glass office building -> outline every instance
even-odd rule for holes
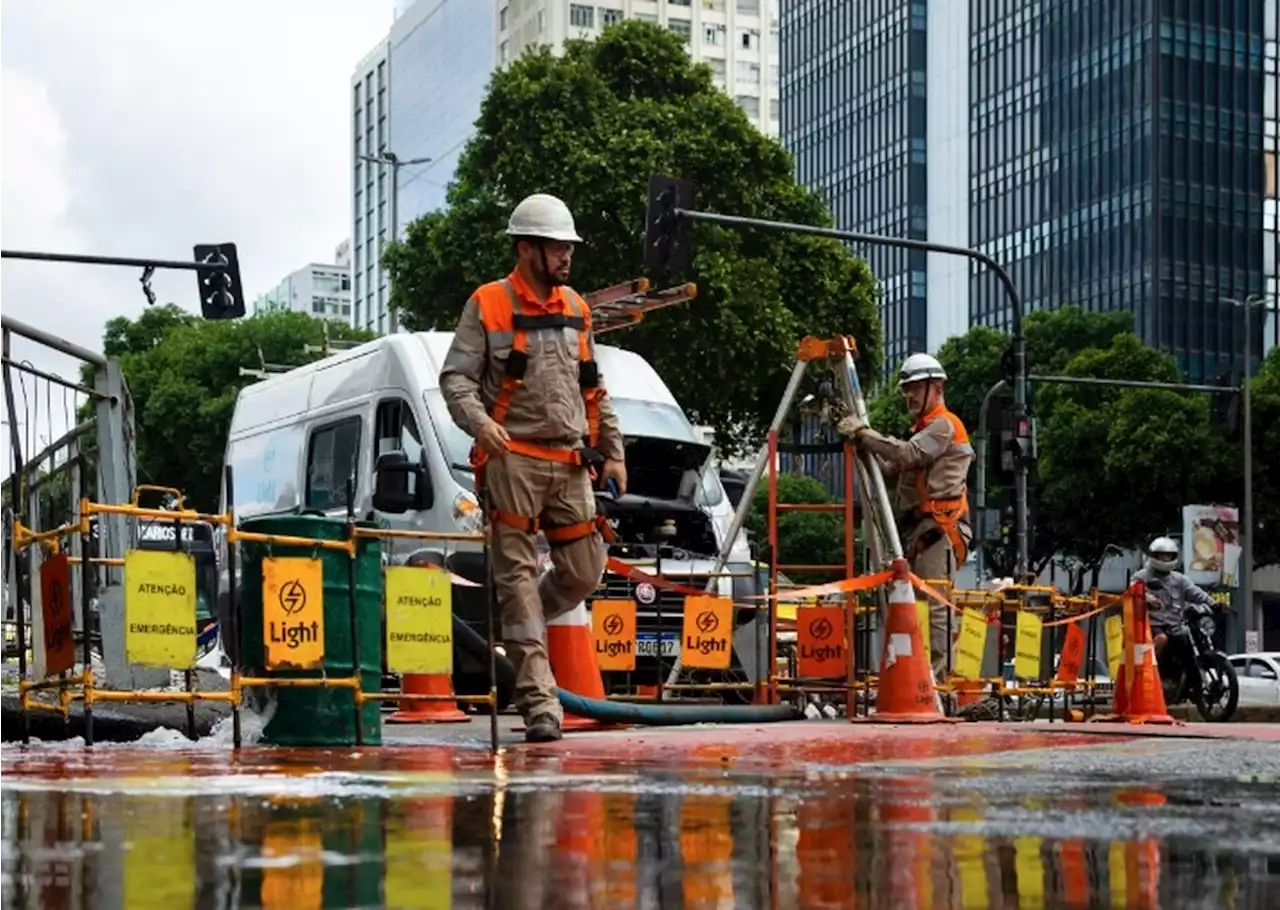
[[[798,181],[825,196],[839,228],[921,239],[928,237],[927,200],[927,61],[926,4],[920,0],[799,0],[781,4],[781,141],[795,156]],[[927,257],[921,252],[874,248],[863,251],[882,286],[881,314],[886,336],[886,365],[896,367],[903,357],[927,344]]]
[[[445,205],[445,194],[466,141],[471,137],[495,62],[494,40],[495,3],[470,0],[419,0],[397,19],[390,34],[392,149],[401,160],[431,158],[428,164],[402,166],[398,177],[397,218],[400,233],[409,222]]]
[[[784,7],[782,105],[783,139],[796,156],[799,180],[825,193],[841,227],[914,236],[979,248],[1007,266],[1029,309],[1076,305],[1088,310],[1130,309],[1143,340],[1175,354],[1190,379],[1211,381],[1243,365],[1243,311],[1226,300],[1276,292],[1276,0],[970,0],[873,0],[852,4],[829,0],[799,0]],[[936,281],[932,255],[923,282],[908,255],[871,255],[871,262],[885,286],[884,318],[890,358],[926,339],[929,351],[974,322],[1007,329],[1011,304],[995,277],[973,266],[966,281]],[[967,133],[967,148],[943,147],[959,130]],[[966,75],[948,76],[958,55],[965,56]],[[1255,332],[1255,359],[1262,351],[1264,332]],[[875,114],[884,107],[896,112],[884,123]],[[887,42],[887,61],[875,51]]]

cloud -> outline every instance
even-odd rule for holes
[[[3,167],[0,220],[5,248],[189,259],[194,243],[236,241],[249,300],[309,261],[327,261],[350,230],[350,76],[359,60],[389,29],[391,5],[383,0],[225,0],[216,4],[185,2],[28,2],[5,3],[2,16],[3,106],[0,110]],[[7,315],[98,351],[104,323],[117,315],[136,316],[146,306],[135,269],[6,261],[0,273],[0,308]],[[158,299],[198,311],[195,278],[190,272],[162,272],[152,279]],[[75,375],[77,363],[25,340],[14,340],[14,357],[63,375]],[[30,433],[55,436],[64,427],[47,426],[43,410]],[[10,457],[6,436],[3,464],[7,474]]]

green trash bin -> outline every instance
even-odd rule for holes
[[[240,545],[242,673],[270,678],[351,677],[353,669],[350,614],[349,557],[345,552],[329,548],[244,542]],[[319,557],[323,573],[324,674],[319,668],[303,670],[265,670],[263,586],[263,559],[267,557]],[[273,686],[277,702],[275,713],[263,732],[263,742],[271,745],[300,746],[354,745],[356,741],[354,694],[349,688]],[[370,694],[381,691],[383,582],[380,539],[361,538],[356,542],[355,603],[362,689]],[[248,519],[239,526],[243,532],[328,540],[346,540],[346,521],[318,516],[291,515]],[[365,702],[362,712],[363,744],[381,745],[381,714],[379,701]],[[357,522],[359,527],[374,527],[370,522]]]

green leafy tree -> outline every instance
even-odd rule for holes
[[[217,509],[228,429],[239,390],[256,379],[240,375],[240,368],[258,369],[262,363],[296,366],[321,358],[323,353],[305,351],[305,345],[324,346],[326,330],[330,341],[369,340],[372,335],[335,320],[325,322],[297,312],[274,312],[237,320],[206,321],[172,305],[150,308],[135,320],[119,317],[108,322],[104,334],[104,352],[119,359],[133,402],[136,426],[138,482],[173,487],[182,492],[189,507],[209,511]]]
[[[1213,500],[1230,474],[1231,451],[1209,420],[1209,400],[1200,394],[1039,383],[1030,388],[1031,403],[1038,422],[1039,459],[1034,469],[1029,495],[1033,527],[1032,568],[1039,570],[1060,551],[1089,569],[1100,564],[1108,545],[1137,546],[1154,532],[1176,524],[1182,503]],[[1130,313],[1089,313],[1073,308],[1031,313],[1024,322],[1029,373],[1166,382],[1182,381],[1174,358],[1143,345],[1133,333]],[[948,372],[947,401],[975,435],[982,398],[1002,377],[1001,362],[1009,343],[1007,335],[980,325],[942,345],[936,354]],[[871,403],[872,424],[901,436],[911,424],[901,394],[890,384]],[[989,429],[988,506],[1001,502],[1009,491],[997,471],[995,420]],[[999,570],[1008,572],[1014,554],[989,544],[987,550]]]
[[[778,514],[778,563],[794,565],[842,565],[845,559],[843,518],[837,513],[826,512],[787,511]],[[813,477],[779,473],[777,484],[778,503],[792,504],[826,504],[834,502],[821,483]],[[754,497],[747,519],[747,528],[758,547],[758,559],[768,562],[771,557],[768,534],[768,487],[763,481]],[[838,580],[841,575],[819,572],[787,572],[789,578],[799,583],[820,583]]]
[[[446,209],[410,223],[402,243],[390,245],[383,258],[392,280],[392,302],[412,329],[452,329],[472,289],[509,272],[514,257],[503,231],[511,209],[526,193],[551,192],[568,202],[584,240],[574,260],[574,285],[585,292],[643,275],[644,210],[650,173],[668,173],[694,181],[699,209],[827,226],[832,218],[818,195],[796,185],[791,156],[775,141],[760,133],[726,94],[717,89],[707,66],[691,63],[682,40],[656,25],[631,20],[609,28],[597,41],[568,41],[559,57],[541,47],[494,74],[473,136],[461,155]],[[853,334],[858,340],[865,375],[874,376],[881,360],[875,282],[866,265],[836,241],[699,225],[693,231],[696,252],[690,275],[699,288],[694,302],[650,314],[641,325],[605,337],[646,357],[697,423],[714,426],[721,451],[740,452],[755,446],[782,393],[803,335]]]
[[[1253,550],[1255,566],[1280,564],[1280,346],[1271,350],[1251,383],[1253,430],[1253,460],[1255,539]]]

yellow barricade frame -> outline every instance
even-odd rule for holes
[[[200,521],[225,528],[229,577],[229,598],[230,678],[227,691],[202,691],[194,688],[194,669],[185,669],[185,691],[115,690],[97,686],[92,668],[90,635],[82,635],[81,671],[38,680],[27,679],[26,647],[36,647],[34,642],[25,642],[26,610],[15,611],[21,641],[19,695],[23,726],[23,743],[29,742],[28,712],[47,711],[60,714],[69,724],[71,704],[83,702],[86,746],[93,745],[93,704],[102,702],[179,703],[187,705],[188,737],[195,739],[194,705],[198,702],[227,703],[232,708],[233,748],[242,746],[241,715],[246,687],[335,688],[352,690],[357,747],[364,744],[363,708],[368,702],[397,701],[444,701],[489,705],[491,747],[495,754],[498,748],[498,703],[495,640],[491,586],[487,586],[488,641],[490,649],[489,691],[482,695],[441,695],[363,690],[353,594],[350,599],[353,676],[321,676],[317,678],[281,678],[244,674],[240,654],[241,605],[236,595],[235,546],[245,542],[341,551],[350,558],[349,589],[353,592],[355,558],[359,539],[402,539],[485,543],[484,533],[450,533],[359,527],[348,508],[346,538],[341,540],[311,538],[241,531],[236,527],[233,509],[217,515],[186,509],[179,492],[170,488],[139,484],[129,504],[96,503],[81,497],[78,520],[42,532],[28,528],[15,518],[13,524],[13,549],[16,554],[35,544],[57,553],[65,537],[76,533],[87,543],[92,515],[159,519],[176,523]],[[116,556],[68,559],[81,567],[83,574],[81,589],[82,615],[88,616],[89,574],[95,565],[123,566],[125,560]],[[142,507],[138,503],[142,491],[167,492],[177,496],[179,508],[172,510]],[[31,697],[35,692],[57,691],[56,705]]]

